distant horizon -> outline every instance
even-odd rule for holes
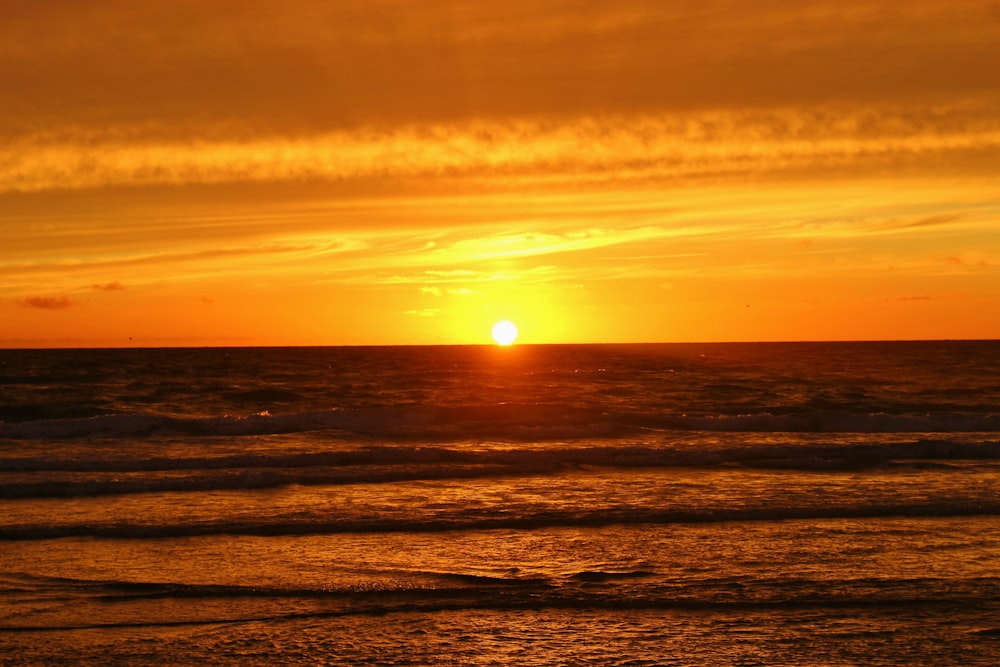
[[[363,344],[274,344],[244,345],[239,344],[219,345],[141,345],[117,346],[112,345],[48,346],[0,346],[0,351],[62,351],[85,350],[159,350],[176,349],[180,350],[241,349],[313,349],[336,348],[386,348],[429,347],[478,347],[497,350],[501,353],[523,347],[586,346],[648,346],[661,345],[665,346],[726,345],[783,345],[889,343],[1000,343],[1000,338],[942,338],[938,339],[858,339],[824,340],[820,339],[806,340],[716,340],[694,341],[632,341],[515,343],[509,346],[500,346],[493,342],[471,343],[403,343]]]

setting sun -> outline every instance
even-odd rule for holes
[[[496,323],[492,330],[492,337],[498,345],[505,346],[512,345],[518,336],[518,331],[516,326],[512,322],[504,320]]]

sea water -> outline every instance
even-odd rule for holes
[[[994,665],[1000,663],[1000,341],[866,343],[174,349],[0,351],[0,663],[134,665]]]

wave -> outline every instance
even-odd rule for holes
[[[649,430],[673,431],[847,433],[1000,432],[1000,413],[940,413],[918,414],[860,413],[829,411],[782,414],[763,413],[727,415],[663,415],[614,412],[557,404],[521,404],[503,403],[490,405],[389,407],[310,411],[276,414],[264,412],[243,416],[184,417],[150,414],[102,414],[93,416],[0,423],[0,438],[24,440],[164,436],[238,436],[279,434],[329,430],[369,437],[460,439],[472,437],[492,437],[524,440],[608,437]]]
[[[4,457],[5,483],[0,486],[0,498],[78,497],[135,493],[182,492],[273,488],[290,485],[374,484],[418,480],[495,478],[500,476],[550,474],[578,468],[740,467],[754,469],[830,472],[897,468],[906,470],[943,468],[975,462],[979,465],[1000,465],[1000,441],[967,441],[924,439],[907,442],[883,443],[842,443],[746,444],[734,446],[681,446],[674,444],[628,444],[518,448],[506,447],[462,449],[439,446],[376,446],[350,451],[177,457],[99,458],[96,454],[86,459],[42,456]],[[48,473],[40,480],[37,473]]]
[[[420,480],[495,478],[503,476],[553,474],[577,468],[739,467],[757,469],[825,472],[933,468],[969,465],[1000,465],[1000,441],[932,439],[892,442],[803,442],[774,444],[644,443],[617,442],[605,445],[571,445],[523,447],[499,446],[466,449],[443,446],[373,446],[344,451],[122,458],[118,456],[102,458],[95,452],[87,458],[42,455],[5,457],[0,498],[78,497],[143,493],[262,489],[293,485],[373,484]]]
[[[981,516],[1000,516],[1000,502],[972,500],[942,500],[938,501],[862,504],[834,504],[775,507],[693,508],[688,509],[630,508],[605,508],[596,510],[544,511],[513,516],[495,515],[471,518],[460,514],[422,518],[394,517],[362,518],[358,517],[260,520],[224,520],[193,523],[168,523],[146,524],[120,522],[105,524],[27,524],[0,526],[0,540],[32,540],[74,537],[92,537],[110,539],[154,539],[233,535],[270,537],[297,535],[328,535],[348,533],[409,533],[496,530],[533,530],[555,527],[591,528],[615,525],[661,525],[802,520],[905,518],[946,518]]]
[[[356,586],[307,588],[293,587],[54,579],[13,576],[27,588],[60,594],[64,607],[88,610],[96,603],[108,614],[52,614],[48,610],[0,619],[0,634],[95,629],[116,629],[297,621],[365,615],[382,617],[392,613],[426,613],[450,611],[535,611],[543,609],[590,610],[659,610],[730,611],[819,610],[831,608],[895,609],[904,606],[948,605],[978,612],[988,618],[995,612],[1000,583],[992,576],[958,582],[923,578],[906,579],[757,577],[734,582],[726,576],[679,584],[657,572],[621,573],[628,580],[642,579],[642,585],[607,585],[607,579],[585,576],[542,577],[531,579],[468,576],[460,574],[438,577],[414,571],[382,585],[358,582]],[[989,625],[972,632],[974,636],[991,637],[999,631]]]

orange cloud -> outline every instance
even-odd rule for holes
[[[695,179],[779,175],[859,174],[893,167],[930,174],[942,173],[939,165],[946,159],[951,173],[982,168],[981,155],[1000,149],[1000,122],[992,112],[994,101],[970,106],[909,108],[817,108],[601,116],[556,119],[530,118],[386,128],[286,138],[264,137],[243,140],[147,141],[82,136],[78,142],[23,138],[0,149],[0,191],[38,191],[51,189],[248,182],[396,178],[434,180],[452,187],[458,178],[476,177],[496,186],[519,181],[548,184],[663,181],[682,184]]]

